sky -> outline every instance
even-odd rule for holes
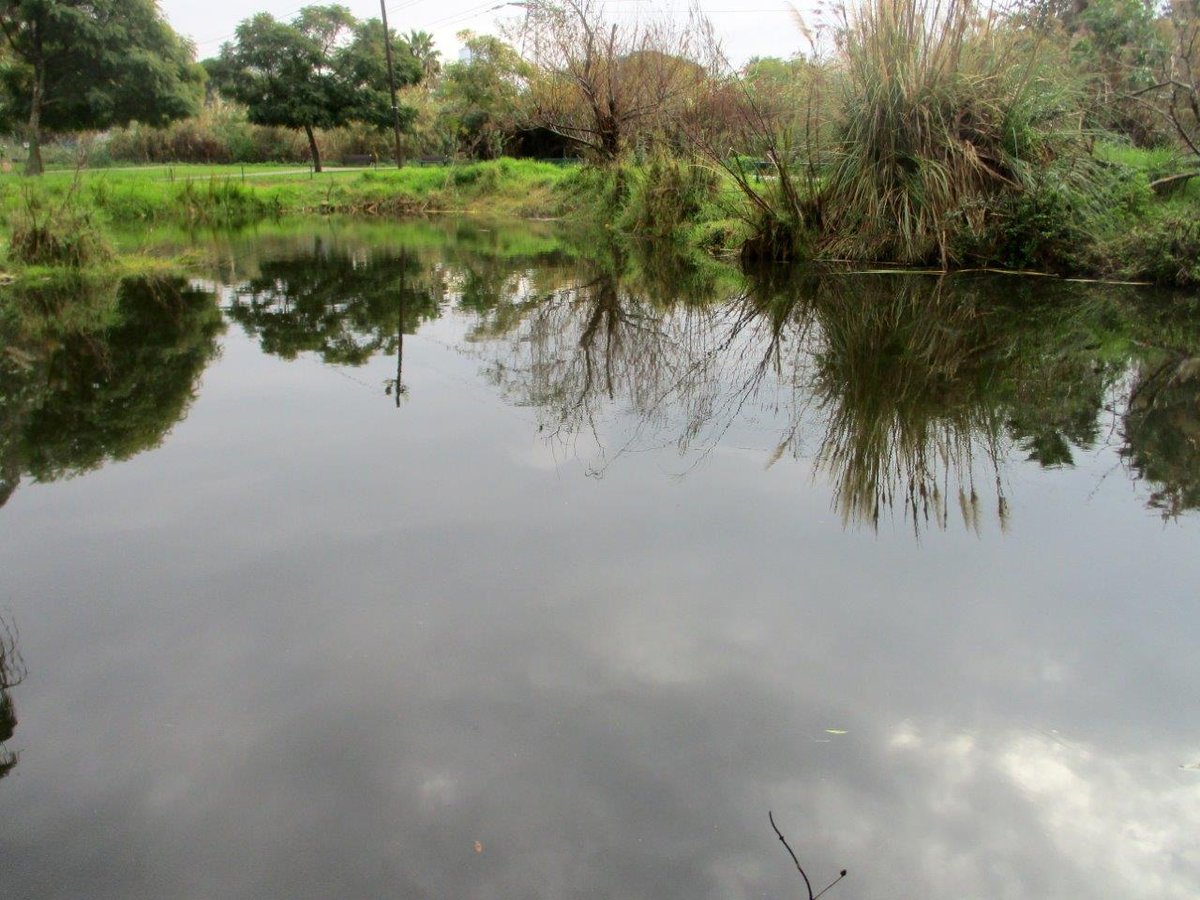
[[[732,62],[739,65],[752,56],[790,56],[799,49],[802,42],[786,0],[701,0],[700,5],[710,18]],[[455,37],[457,31],[496,32],[498,20],[513,20],[521,13],[516,4],[493,0],[388,0],[389,25],[397,31],[422,30],[432,33],[444,59],[457,59],[459,44]],[[160,8],[175,29],[195,42],[199,59],[215,55],[223,42],[230,39],[239,21],[262,10],[281,18],[289,18],[300,8],[323,0],[212,0],[201,3],[190,0],[160,0]],[[610,0],[609,7],[617,18],[674,11],[682,17],[687,7],[686,0]],[[338,0],[360,18],[379,17],[378,0]]]

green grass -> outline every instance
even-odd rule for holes
[[[1140,148],[1108,141],[1101,141],[1096,144],[1094,151],[1096,158],[1102,161],[1122,165],[1149,173],[1167,173],[1175,171],[1183,171],[1187,166],[1187,158],[1176,149],[1167,147],[1153,148]]]
[[[560,186],[578,175],[573,169],[536,161],[507,160],[447,166],[364,169],[337,169],[315,174],[302,167],[263,165],[252,166],[180,165],[82,171],[79,176],[81,198],[115,226],[136,223],[233,225],[296,214],[331,213],[396,214],[455,211],[526,217],[554,217],[564,213]],[[0,216],[7,227],[19,197],[22,175],[0,174]],[[65,196],[76,178],[74,171],[47,172],[41,186],[51,198]]]

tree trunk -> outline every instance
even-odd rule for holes
[[[31,97],[31,108],[27,136],[29,150],[26,165],[25,174],[30,176],[41,175],[44,170],[40,146],[40,120],[44,97],[45,64],[40,52],[41,48],[40,32],[35,32],[35,49],[38,57],[34,64],[34,74]]]
[[[304,129],[309,143],[311,155],[315,172],[322,172],[322,167],[320,153],[313,129],[311,125],[305,125]]]

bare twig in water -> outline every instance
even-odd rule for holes
[[[773,812],[769,811],[769,820],[772,827],[778,837],[791,857],[795,865],[805,882],[808,893],[809,900],[815,900],[810,880],[799,862],[796,855],[779,829],[773,818]]]
[[[836,884],[846,877],[847,873],[846,869],[841,870],[839,876],[823,889],[814,895],[811,882],[792,848],[776,824],[772,814],[770,810],[768,814],[770,823],[775,833],[789,854],[797,870],[801,875],[805,883],[809,900],[817,900]]]
[[[823,889],[816,894],[813,900],[817,900],[831,888],[843,879],[847,874],[847,870],[844,869],[840,871],[839,876]]]

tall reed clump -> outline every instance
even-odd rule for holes
[[[835,255],[909,263],[949,262],[951,238],[956,231],[981,228],[991,199],[1023,190],[1033,171],[1054,156],[1054,128],[1063,111],[1063,94],[1043,74],[1038,43],[974,0],[862,0],[861,4],[842,11],[841,107],[836,128],[837,154],[823,192],[827,251]]]
[[[21,184],[19,204],[11,215],[10,260],[27,265],[58,266],[81,268],[110,261],[114,255],[113,247],[102,227],[95,221],[95,212],[82,201],[79,190],[78,174],[62,198],[54,199],[42,185]]]

